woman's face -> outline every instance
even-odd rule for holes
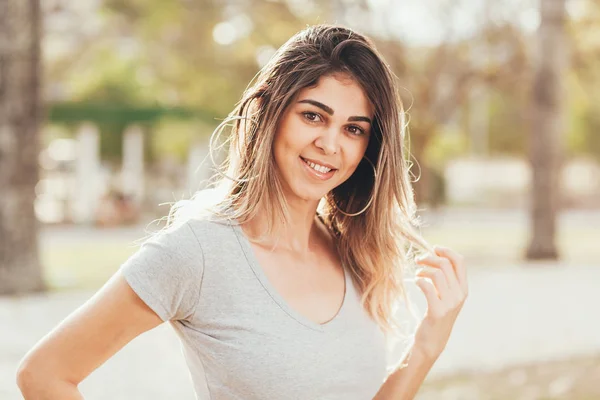
[[[282,179],[282,186],[289,200],[293,197],[311,201],[317,201],[352,175],[360,162],[367,148],[373,117],[373,108],[363,90],[353,79],[346,75],[337,74],[321,77],[316,86],[302,89],[295,97],[285,111],[279,124],[274,141],[274,158]]]

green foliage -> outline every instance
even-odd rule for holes
[[[582,77],[572,73],[569,80],[569,105],[568,114],[569,118],[568,123],[569,130],[566,142],[567,151],[569,156],[580,155],[588,156],[600,161],[600,108],[598,91],[600,88],[600,81],[583,81]],[[590,74],[585,76],[589,78]]]
[[[48,67],[48,81],[61,87],[69,101],[48,105],[50,121],[72,128],[84,120],[96,121],[102,133],[102,157],[119,158],[123,128],[132,123],[143,123],[152,131],[169,132],[165,124],[177,120],[172,132],[197,121],[212,127],[232,110],[244,90],[260,68],[258,55],[274,51],[293,34],[308,24],[332,21],[337,5],[319,0],[298,6],[296,2],[276,1],[221,2],[208,0],[103,0],[101,8],[100,29],[96,37],[81,41],[82,45]],[[526,36],[515,24],[503,22],[484,27],[480,34],[438,46],[414,48],[392,36],[374,37],[378,47],[400,80],[407,107],[414,102],[411,125],[414,147],[421,146],[433,168],[440,169],[444,161],[469,147],[467,135],[437,135],[451,128],[443,128],[468,97],[468,89],[474,81],[489,86],[489,150],[491,154],[525,154],[529,128],[527,124],[528,99],[526,94],[529,49]],[[577,53],[574,68],[578,73],[578,83],[569,82],[569,126],[567,140],[570,155],[587,154],[600,158],[598,126],[600,82],[600,54],[597,50],[598,8],[590,6],[589,18],[572,21],[571,28]],[[165,140],[155,138],[161,145],[157,147],[179,154],[190,135],[173,136],[173,147],[165,146]],[[480,65],[485,59],[477,57],[479,49],[503,55],[488,65]],[[219,26],[236,33],[229,41],[219,40]],[[570,98],[575,85],[582,87],[576,98]],[[347,9],[363,1],[344,1]]]
[[[81,122],[88,121],[101,124],[106,123],[130,124],[137,123],[153,123],[163,118],[176,118],[186,120],[198,118],[210,121],[209,114],[206,112],[193,110],[180,107],[140,106],[121,105],[113,103],[103,102],[67,102],[51,104],[49,107],[48,117],[50,122],[62,124],[77,124]]]
[[[49,105],[49,118],[51,123],[63,125],[74,131],[80,121],[94,121],[101,131],[101,151],[103,159],[120,159],[123,130],[131,123],[143,123],[155,134],[160,131],[159,137],[152,138],[161,144],[153,149],[181,154],[184,145],[194,133],[184,134],[179,131],[182,125],[199,123],[203,125],[202,132],[212,131],[218,119],[226,117],[236,104],[245,88],[260,68],[257,55],[268,50],[274,51],[294,33],[310,22],[316,22],[323,8],[315,7],[313,11],[300,17],[292,12],[286,2],[221,2],[202,0],[192,2],[179,0],[105,0],[101,7],[101,28],[96,40],[84,41],[86,47],[79,48],[49,67],[49,80],[58,85],[66,92],[68,101]],[[226,28],[236,30],[236,37],[229,43],[216,43],[214,31],[218,24],[226,24]],[[164,120],[174,125],[168,129]],[[168,140],[165,132],[172,132]]]
[[[439,133],[433,136],[425,154],[425,160],[428,166],[436,170],[441,171],[448,161],[465,154],[468,150],[468,141],[466,135],[457,127],[449,127],[442,128]]]
[[[589,110],[584,117],[584,123],[587,129],[586,130],[581,141],[581,148],[583,153],[595,158],[596,160],[600,161],[600,116],[599,114],[600,110],[595,111]]]
[[[204,0],[195,2],[152,0],[143,1],[125,0],[110,0],[105,3],[106,24],[127,32],[127,39],[136,44],[135,64],[143,67],[143,76],[152,77],[147,79],[153,83],[152,90],[157,96],[155,100],[188,107],[210,110],[215,117],[224,117],[230,112],[248,83],[258,71],[257,52],[261,46],[279,47],[292,34],[303,27],[307,21],[299,18],[291,12],[285,2],[224,3]],[[219,24],[226,24],[225,29],[233,30],[235,36],[230,43],[220,44],[216,42],[214,29]]]
[[[196,140],[207,141],[215,126],[199,120],[188,120],[188,121],[169,119],[163,119],[154,127],[150,145],[152,154],[157,155],[169,155],[183,162],[187,159],[189,150]]]

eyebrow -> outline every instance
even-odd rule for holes
[[[321,109],[330,115],[334,115],[334,110],[330,107],[322,103],[315,100],[309,99],[306,99],[298,101],[298,103],[307,103],[315,106]],[[366,122],[370,124],[372,124],[372,122],[370,118],[363,116],[352,116],[348,118],[348,121],[361,121]]]

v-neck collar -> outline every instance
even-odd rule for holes
[[[335,315],[327,322],[320,324],[314,321],[302,314],[292,307],[289,304],[280,294],[271,283],[267,277],[255,254],[254,250],[249,239],[239,224],[235,222],[231,222],[231,226],[235,233],[250,267],[265,290],[281,309],[298,322],[307,327],[316,331],[324,332],[333,330],[342,323],[345,310],[348,306],[349,299],[352,286],[351,276],[343,264],[342,266],[344,274],[345,287],[344,296],[340,307]]]

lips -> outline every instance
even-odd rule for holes
[[[301,163],[302,163],[303,167],[308,174],[310,176],[319,180],[324,181],[329,179],[333,177],[337,170],[338,169],[332,169],[327,172],[323,172],[316,170],[308,164],[311,160],[307,160],[302,157],[299,157]]]
[[[331,169],[332,170],[337,170],[337,168],[336,168],[330,164],[322,162],[321,161],[307,158],[300,156],[302,157],[300,157],[303,161],[308,162]]]

